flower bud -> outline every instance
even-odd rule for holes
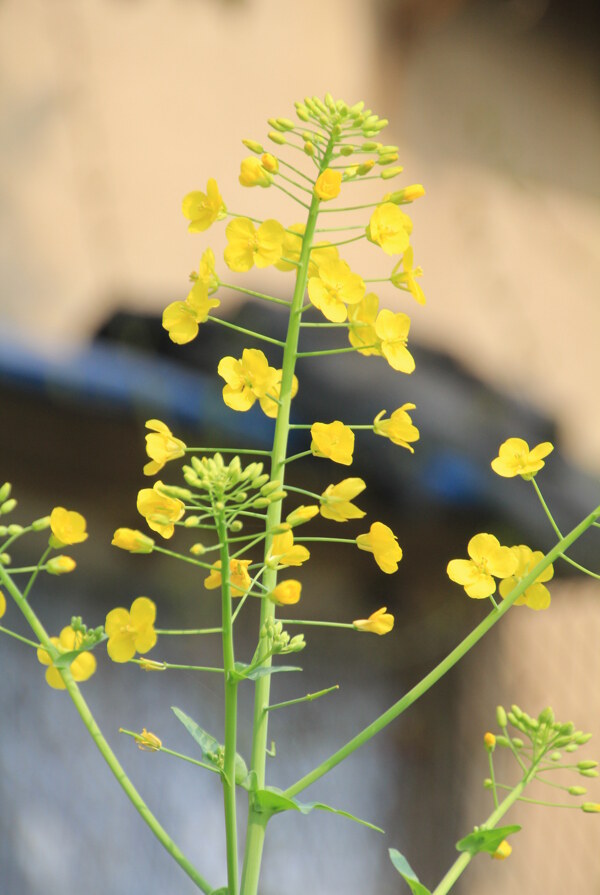
[[[262,486],[260,490],[261,495],[266,496],[277,490],[281,488],[282,480],[273,480],[269,481]]]
[[[270,153],[265,152],[261,157],[261,163],[264,169],[270,173],[277,173],[279,169],[279,164],[275,156]],[[233,458],[238,460],[239,465],[239,458]]]
[[[296,105],[296,112],[297,116],[300,120],[305,122],[309,120],[309,110],[303,105],[297,101]]]
[[[264,474],[258,476],[252,480],[251,485],[253,488],[260,489],[266,483],[271,479],[268,474],[264,473]]]
[[[261,144],[255,141],[248,139],[243,139],[242,142],[249,150],[257,154],[261,154],[264,150]]]
[[[357,166],[357,173],[360,177],[364,175],[371,171],[375,164],[375,160],[369,160]]]
[[[600,804],[596,803],[586,802],[581,805],[581,809],[587,813],[600,813]]]
[[[554,751],[550,756],[550,760],[556,762],[560,761],[562,758],[562,753],[558,751]]]
[[[489,778],[485,778],[483,782],[483,785],[485,789],[489,789],[493,788],[493,781]]]
[[[0,504],[5,502],[10,496],[12,488],[11,482],[5,482],[0,488]]]
[[[190,528],[197,527],[200,523],[200,516],[188,516],[184,521],[184,527]]]
[[[192,499],[192,492],[188,489],[177,486],[174,486],[161,484],[155,489],[161,494],[184,501]]]
[[[310,141],[306,141],[304,144],[303,149],[306,155],[312,158],[315,154],[315,149],[314,144]]]
[[[541,711],[538,717],[538,722],[541,724],[551,725],[554,723],[555,719],[554,713],[551,707],[547,707]]]
[[[378,160],[378,164],[382,166],[388,165],[398,161],[398,153],[392,153],[380,155]]]
[[[576,743],[571,742],[573,743],[571,743],[565,747],[565,751],[569,753],[571,753],[577,751],[578,747],[577,743]]]
[[[19,524],[14,523],[9,525],[7,530],[9,535],[21,535],[24,530],[23,526]]]
[[[12,498],[3,502],[0,506],[0,515],[8,514],[13,511],[17,507],[17,503],[16,499]]]
[[[382,148],[380,143],[374,142],[366,142],[361,145],[361,150],[365,152],[369,152],[378,151]]]
[[[132,553],[151,553],[154,545],[154,540],[140,531],[127,528],[119,528],[114,532],[113,539],[111,543],[118,548],[126,550]]]
[[[10,565],[11,561],[11,556],[7,553],[3,553],[1,554],[0,555],[0,565],[5,566],[6,566]]]
[[[289,579],[281,582],[267,595],[270,600],[278,605],[292,605],[298,602],[300,598],[302,585],[299,581],[293,579]]]
[[[293,130],[295,126],[295,123],[289,119],[281,117],[279,117],[275,120],[278,126],[276,129],[286,131]]]
[[[496,739],[495,735],[488,731],[484,735],[483,739],[485,748],[489,752],[493,752],[495,748],[496,743]]]
[[[286,138],[281,134],[274,131],[270,131],[267,135],[269,139],[273,142],[278,145],[285,145],[287,142]]]
[[[501,841],[496,850],[491,856],[494,859],[503,860],[509,857],[512,852],[512,847],[506,839]]]
[[[579,786],[571,786],[568,790],[569,795],[578,796],[586,794],[587,790],[585,787]]]
[[[515,737],[512,738],[513,744],[517,749],[522,749],[524,744],[522,739]]]
[[[306,645],[303,634],[300,634],[293,637],[289,642],[287,648],[289,652],[298,652],[304,649]]]
[[[576,736],[575,743],[575,744],[580,745],[582,745],[586,743],[591,739],[592,735],[593,734],[590,733],[586,734],[582,734],[578,736]]]
[[[507,747],[509,746],[509,741],[507,737],[503,736],[496,736],[496,743],[498,746]]]
[[[203,555],[206,551],[205,547],[202,543],[198,542],[191,546],[189,552],[196,556]]]
[[[48,573],[54,575],[60,575],[72,572],[76,567],[76,562],[71,557],[63,555],[59,555],[47,561],[45,568]]]
[[[591,769],[589,770],[580,770],[579,773],[582,776],[590,778],[594,778],[599,776],[598,771]]]
[[[585,760],[586,761],[580,761],[577,765],[578,770],[589,770],[597,767],[599,763],[595,761]]]
[[[507,726],[507,717],[505,709],[501,706],[498,706],[496,710],[496,716],[497,722],[499,727],[504,728]]]
[[[47,529],[50,525],[50,516],[45,516],[35,520],[31,523],[31,527],[33,531],[42,531]]]
[[[352,155],[355,149],[355,147],[351,145],[345,145],[341,147],[340,148],[340,155],[345,157],[348,156]]]
[[[142,656],[140,659],[139,664],[140,669],[146,672],[165,671],[168,669],[166,663],[160,661],[152,660]]]
[[[251,505],[255,508],[259,509],[268,507],[270,503],[270,500],[266,498],[261,497],[254,500]]]
[[[394,166],[386,169],[380,173],[381,178],[385,180],[395,178],[393,177],[397,176],[402,173],[404,169],[403,166]]]
[[[239,520],[235,520],[231,523],[230,528],[231,532],[235,533],[240,532],[243,528],[243,523]]]

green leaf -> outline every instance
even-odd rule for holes
[[[418,879],[416,875],[410,866],[406,858],[396,849],[389,849],[389,856],[392,863],[401,876],[402,876],[410,888],[413,895],[431,895],[430,890],[425,887]]]
[[[295,810],[305,815],[314,810],[321,810],[342,816],[376,831],[383,833],[382,829],[347,812],[318,802],[303,803],[294,798],[286,797],[282,791],[275,787],[268,787],[255,792],[255,804],[272,814],[288,810]]]
[[[283,672],[302,671],[302,668],[293,666],[261,666],[248,670],[252,667],[240,662],[235,662],[235,670],[240,680],[244,679],[255,680],[279,672]]]
[[[101,641],[98,642],[86,647],[67,651],[60,654],[52,663],[55,668],[64,668],[69,666],[77,657],[83,653],[92,651]],[[108,639],[105,636],[103,640]]]
[[[473,855],[481,852],[485,852],[493,855],[502,841],[512,834],[521,830],[521,826],[517,825],[510,825],[489,830],[482,829],[477,830],[460,840],[456,845],[456,849],[460,851],[466,851]]]
[[[200,747],[204,757],[211,763],[216,764],[221,745],[218,741],[202,728],[190,717],[177,707],[172,707],[173,712]]]

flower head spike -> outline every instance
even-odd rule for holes
[[[530,451],[527,442],[520,438],[509,438],[499,447],[499,455],[491,463],[492,469],[499,475],[503,477],[512,477],[519,475],[530,480],[544,465],[544,458],[552,452],[554,446],[549,442],[544,442],[539,444]]]
[[[365,294],[365,284],[360,276],[352,272],[348,264],[340,260],[326,261],[319,265],[318,275],[309,279],[308,284],[308,293],[311,303],[320,310],[327,319],[333,322],[344,322],[347,318],[348,312],[346,306],[359,303]]]
[[[481,532],[470,539],[467,549],[470,560],[455,559],[448,562],[447,573],[450,579],[456,583],[463,585],[468,596],[475,599],[484,599],[492,595],[496,589],[496,583],[493,577],[506,578],[514,574],[517,567],[517,558],[510,548],[502,546],[494,535]]]
[[[392,413],[389,419],[383,419],[386,411],[384,410],[379,413],[374,420],[374,434],[389,438],[393,443],[405,448],[414,454],[414,450],[410,443],[419,440],[420,434],[416,426],[412,423],[412,419],[407,411],[416,409],[415,405],[411,403],[406,403]]]
[[[294,579],[288,579],[280,582],[267,596],[270,600],[278,605],[292,605],[297,603],[300,599],[302,586],[300,582]]]
[[[390,202],[386,202],[376,208],[371,217],[369,224],[366,229],[367,238],[372,242],[378,245],[389,255],[405,253],[409,246],[409,237],[412,230],[412,221],[398,206]]]
[[[394,616],[387,612],[387,607],[382,607],[373,613],[366,619],[362,619],[354,620],[352,623],[357,630],[364,632],[368,632],[380,635],[388,633],[393,629],[394,623]]]
[[[274,536],[272,543],[267,555],[266,562],[274,567],[299,566],[310,558],[310,553],[308,549],[301,545],[295,545],[292,531],[288,531]]]
[[[97,663],[93,654],[87,650],[77,656],[70,664],[69,668],[74,680],[80,682],[89,679],[95,671]],[[50,640],[60,653],[73,651],[81,647],[83,636],[81,632],[77,632],[70,626],[65,626],[58,637],[51,637]],[[37,649],[37,657],[39,662],[48,667],[45,675],[47,683],[54,689],[67,689],[58,668],[54,667],[49,653],[41,647]]]
[[[251,581],[248,571],[248,567],[251,563],[251,560],[245,560],[231,559],[229,565],[230,572],[229,577],[231,593],[231,597],[241,597],[248,591],[251,585]],[[222,583],[221,564],[220,560],[212,564],[210,574],[204,581],[205,588],[210,590],[220,587]]]
[[[348,307],[348,336],[351,345],[358,349],[359,353],[366,356],[373,355],[382,356],[381,341],[377,335],[375,325],[379,310],[379,301],[376,293],[369,293],[364,296],[359,303],[352,305]]]
[[[223,219],[226,215],[226,207],[219,192],[216,180],[208,179],[206,194],[200,191],[192,191],[185,196],[182,203],[182,211],[184,215],[190,222],[188,229],[191,233],[206,231],[217,219]]]
[[[225,261],[231,270],[238,272],[245,272],[249,270],[255,265],[259,268],[265,268],[278,262],[282,256],[282,248],[285,231],[282,225],[275,220],[267,220],[256,229],[251,221],[247,218],[236,218],[227,225],[226,232],[228,243],[224,255]]]
[[[522,578],[529,574],[538,563],[545,557],[541,551],[532,551],[527,545],[520,545],[510,548],[517,561],[517,565],[512,575],[499,582],[498,589],[503,599],[507,597]],[[550,593],[543,583],[552,579],[554,570],[551,563],[536,579],[516,600],[514,605],[525,605],[534,610],[540,610],[548,608],[551,600]]]
[[[160,471],[168,461],[184,456],[186,449],[186,444],[174,436],[167,425],[156,418],[146,421],[146,427],[151,433],[146,435],[146,450],[150,460],[143,469],[145,475],[153,475]]]
[[[164,484],[158,480],[151,489],[143,489],[138,492],[137,506],[138,512],[146,518],[146,522],[152,530],[156,531],[165,538],[171,538],[174,532],[174,524],[181,519],[185,511],[185,506],[181,500],[167,496],[160,491]]]
[[[156,615],[156,607],[153,601],[146,597],[139,597],[133,601],[129,611],[121,607],[111,610],[106,617],[105,630],[108,637],[107,649],[109,657],[117,663],[127,662],[134,657],[136,652],[141,654],[149,652],[157,642],[157,637],[154,627]]]
[[[342,175],[341,171],[328,168],[319,175],[314,187],[314,193],[322,201],[328,201],[335,198],[339,195],[341,189]]]
[[[310,431],[312,437],[311,450],[314,456],[328,458],[343,465],[351,465],[353,457],[354,443],[354,434],[351,428],[336,420],[329,424],[317,422],[313,424]]]
[[[394,268],[390,277],[392,284],[398,288],[408,291],[419,304],[424,305],[426,301],[423,291],[419,284],[416,282],[416,278],[422,276],[423,272],[421,267],[413,267],[413,249],[409,246],[405,251],[401,260]]]
[[[381,351],[391,367],[396,370],[408,374],[412,373],[415,368],[415,362],[407,347],[407,342],[410,325],[410,319],[405,313],[397,313],[384,309],[378,314],[375,326],[375,333],[381,341]]]
[[[115,531],[113,536],[112,545],[132,553],[151,553],[155,542],[153,539],[139,531],[127,528],[120,528]]]
[[[262,187],[269,187],[273,181],[270,173],[264,166],[261,161],[254,156],[251,156],[244,159],[241,163],[241,169],[239,179],[241,185],[247,187],[261,186]]]
[[[334,521],[341,522],[364,517],[365,513],[350,502],[366,488],[365,482],[360,478],[347,478],[337,484],[330,484],[321,495],[321,505],[320,512],[323,517]]]
[[[58,547],[80,543],[86,540],[88,536],[86,529],[86,520],[81,514],[75,511],[69,511],[62,507],[55,507],[50,514],[51,539],[51,546]]]
[[[383,572],[391,574],[397,571],[399,562],[402,558],[402,550],[397,542],[397,538],[389,527],[380,522],[373,522],[368,533],[360,535],[355,539],[359,549],[373,553],[376,563]]]

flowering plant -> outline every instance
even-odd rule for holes
[[[270,701],[272,674],[296,669],[277,660],[304,650],[304,634],[289,635],[288,627],[323,624],[383,637],[394,629],[393,592],[366,618],[339,623],[277,618],[278,609],[301,602],[301,567],[310,560],[310,542],[329,541],[370,553],[383,575],[397,574],[403,554],[398,537],[384,521],[361,522],[366,513],[355,503],[367,485],[354,475],[327,484],[320,494],[295,485],[288,466],[304,455],[344,466],[352,466],[357,434],[370,431],[413,454],[420,435],[411,415],[416,406],[408,402],[390,412],[378,409],[372,422],[348,424],[336,418],[303,424],[294,421],[293,399],[302,383],[295,373],[298,359],[354,351],[409,376],[416,366],[408,345],[410,318],[405,312],[381,308],[371,283],[388,282],[422,306],[425,302],[411,244],[412,222],[404,208],[424,195],[423,186],[409,185],[364,204],[340,206],[334,200],[350,193],[356,181],[388,181],[402,173],[396,148],[377,141],[387,122],[359,104],[350,107],[328,95],[295,104],[299,124],[283,117],[269,120],[271,143],[301,153],[305,164],[297,166],[252,140],[243,141],[252,155],[242,160],[239,181],[243,187],[282,190],[302,211],[303,221],[287,225],[236,213],[227,208],[215,179],[183,198],[183,211],[191,233],[203,233],[218,221],[227,221],[224,263],[234,274],[272,266],[293,279],[292,298],[283,299],[223,280],[212,249],[205,249],[187,297],[167,305],[162,324],[175,344],[189,343],[209,323],[232,327],[266,348],[244,347],[241,357],[223,356],[218,365],[224,405],[240,414],[257,404],[274,423],[272,447],[267,451],[248,445],[238,450],[189,446],[161,420],[148,420],[146,476],[165,475],[183,457],[182,482],[169,485],[160,480],[138,492],[137,509],[155,536],[125,527],[114,530],[113,546],[140,555],[160,552],[194,566],[206,590],[221,592],[218,628],[169,632],[156,627],[161,609],[147,596],[137,596],[129,608],[113,607],[102,625],[90,630],[78,617],[51,638],[27,598],[40,573],[65,574],[76,568],[73,558],[50,552],[83,543],[88,538],[84,516],[60,506],[33,523],[0,525],[0,583],[28,621],[37,642],[2,629],[36,650],[50,687],[66,690],[112,772],[156,837],[199,888],[208,895],[257,895],[267,822],[283,811],[328,810],[377,830],[373,825],[320,802],[303,802],[297,797],[405,711],[445,674],[516,604],[540,611],[550,605],[549,582],[556,559],[570,561],[565,551],[600,518],[599,506],[565,536],[558,528],[535,480],[553,446],[545,443],[531,449],[521,438],[509,437],[490,466],[497,475],[530,480],[557,535],[557,543],[546,555],[525,545],[502,545],[493,533],[476,533],[467,544],[468,557],[449,560],[447,574],[473,599],[490,600],[490,612],[443,661],[386,711],[321,763],[283,791],[269,784],[266,771],[269,712],[326,696],[334,687],[277,704]],[[202,761],[172,752],[154,731],[126,731],[143,751],[172,753],[218,776],[223,789],[227,883],[215,888],[169,837],[131,782],[98,727],[78,685],[97,671],[94,650],[105,641],[109,658],[116,663],[136,663],[149,672],[185,668],[222,675],[225,711],[224,734],[216,739],[179,708],[173,710],[201,752]],[[550,768],[565,767],[584,777],[597,776],[593,760],[564,766],[562,752],[572,754],[590,738],[571,723],[557,722],[548,708],[535,719],[516,706],[496,709],[500,733],[484,735],[494,808],[490,816],[457,844],[460,855],[432,893],[445,895],[478,852],[506,859],[517,825],[499,827],[499,821],[534,779],[543,781]],[[216,314],[224,287],[283,307],[288,315],[285,341],[233,324]],[[222,638],[222,668],[174,665],[147,656],[168,634],[202,635],[217,632]],[[381,279],[365,279],[351,268],[338,249],[363,238],[395,260],[391,272]],[[250,600],[260,601],[256,651],[243,662],[236,653],[235,624]],[[13,568],[7,550],[18,538],[50,529],[49,542],[35,566]],[[347,332],[349,347],[302,351],[302,337],[309,328],[341,328]],[[238,699],[253,691],[252,753],[247,760],[238,753]],[[501,802],[493,762],[496,746],[512,752],[520,775]],[[352,523],[359,531],[351,537],[316,537],[303,534],[317,514],[330,523]],[[400,852],[391,848],[390,861],[416,895],[429,893]],[[236,793],[246,792],[248,813],[244,842],[240,838]],[[17,507],[8,483],[0,488],[0,514],[6,516]],[[197,532],[206,539],[176,550],[161,545]],[[289,456],[288,441],[293,429],[306,439],[303,451]],[[326,216],[343,214],[342,224],[318,226]],[[578,806],[588,814],[600,811],[598,803],[582,801]],[[575,799],[586,794],[583,786],[563,787]],[[5,594],[0,590],[0,615],[6,612]],[[289,506],[295,495],[310,503]],[[335,237],[342,231],[354,232],[348,239]]]

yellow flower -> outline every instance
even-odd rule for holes
[[[366,229],[367,238],[372,242],[378,245],[388,254],[392,255],[406,252],[409,246],[409,237],[412,230],[412,220],[393,203],[384,203],[376,208],[371,217],[369,224]]]
[[[60,555],[54,557],[47,561],[45,568],[48,573],[54,575],[58,575],[67,574],[71,572],[76,568],[76,564],[75,560],[68,556],[64,555]]]
[[[282,248],[285,231],[282,225],[275,220],[271,219],[264,222],[256,229],[251,221],[246,218],[236,218],[227,225],[226,234],[229,241],[223,257],[230,269],[236,272],[246,272],[254,266],[262,268],[272,265],[279,261],[282,255]]]
[[[553,445],[549,442],[540,443],[530,451],[527,442],[520,438],[513,437],[506,440],[499,448],[499,455],[491,463],[492,469],[499,475],[503,477],[512,477],[519,475],[529,480],[545,465],[543,459],[553,451]]]
[[[226,208],[217,186],[216,179],[208,179],[206,194],[200,191],[192,191],[185,196],[182,203],[182,211],[185,217],[191,222],[188,227],[189,232],[201,232],[206,230],[218,219],[223,219],[226,215]]]
[[[352,272],[348,264],[340,260],[324,261],[319,267],[318,276],[311,277],[308,282],[308,293],[311,303],[320,310],[327,319],[333,322],[342,322],[346,320],[348,314],[346,305],[359,303],[365,294],[365,284],[360,276]]]
[[[381,341],[376,334],[375,325],[379,309],[379,302],[376,293],[369,293],[364,296],[358,304],[351,305],[348,309],[348,319],[349,323],[348,334],[350,344],[357,348],[360,353],[366,356],[373,355],[382,356]]]
[[[398,371],[409,374],[415,370],[415,362],[407,347],[407,340],[410,327],[410,319],[406,314],[393,312],[384,308],[378,315],[375,325],[376,334],[381,340],[381,351],[391,367]]]
[[[86,530],[86,520],[82,515],[75,511],[69,511],[62,507],[55,507],[50,514],[50,524],[52,535],[50,540],[53,547],[58,547],[80,543],[86,540],[88,536]]]
[[[299,581],[293,579],[289,579],[281,582],[267,595],[269,599],[278,605],[292,605],[297,603],[300,599],[302,586]]]
[[[516,568],[511,576],[500,581],[498,588],[503,599],[507,597],[521,579],[528,575],[539,562],[543,559],[544,555],[541,551],[532,551],[528,546],[521,545],[510,548],[518,561]],[[548,590],[543,583],[552,579],[554,570],[551,563],[517,599],[514,605],[525,605],[534,610],[546,609],[550,604],[551,598]]]
[[[358,548],[373,553],[376,563],[383,572],[391,574],[397,571],[399,562],[402,558],[402,550],[397,542],[397,538],[389,527],[380,522],[375,522],[371,525],[369,533],[357,536],[356,541]]]
[[[266,561],[273,567],[299,566],[310,558],[310,553],[308,549],[300,545],[295,545],[292,531],[288,531],[274,536],[271,546],[267,554]]]
[[[352,623],[357,630],[382,635],[388,633],[393,629],[394,623],[394,616],[387,612],[387,607],[383,607],[370,615],[369,618],[356,620]]]
[[[229,576],[231,593],[232,597],[240,597],[249,590],[251,584],[251,580],[247,570],[252,560],[245,560],[231,559],[229,564],[230,572]],[[204,587],[210,590],[220,587],[222,582],[221,567],[220,559],[211,566],[211,572],[204,582]]]
[[[270,186],[272,182],[272,178],[270,173],[256,157],[251,156],[244,159],[241,163],[241,169],[239,181],[242,186],[249,187],[257,186],[266,187]]]
[[[321,505],[320,512],[323,517],[334,521],[343,522],[364,517],[365,513],[350,502],[364,490],[366,486],[364,481],[360,478],[347,478],[336,484],[329,485],[321,495]]]
[[[262,154],[261,159],[262,166],[270,173],[277,173],[279,169],[279,165],[278,161],[276,157],[270,153],[267,152]]]
[[[337,247],[325,242],[314,245],[311,249],[308,271],[308,279],[319,276],[320,267],[327,262],[340,260]]]
[[[155,541],[138,530],[134,530],[127,528],[120,528],[115,531],[113,536],[112,545],[132,553],[151,553],[154,545]]]
[[[305,224],[295,224],[284,231],[282,246],[281,259],[275,263],[276,269],[285,272],[295,269],[295,265],[287,262],[299,261],[302,248],[302,239],[305,229]],[[288,261],[282,260],[287,258]]]
[[[277,396],[281,376],[281,372],[270,366],[264,353],[258,349],[243,349],[242,358],[238,360],[230,356],[222,358],[218,366],[218,373],[227,383],[223,389],[223,400],[228,407],[237,411],[244,412],[250,409],[257,399],[264,399],[268,393]]]
[[[136,743],[139,749],[143,751],[159,751],[162,747],[162,742],[159,737],[143,728],[141,734],[136,734],[134,737]]]
[[[151,434],[146,434],[146,451],[151,460],[145,465],[143,470],[145,475],[153,475],[160,471],[168,461],[184,456],[186,449],[185,442],[173,436],[172,432],[164,423],[157,419],[151,419],[146,422],[146,428],[151,429]]]
[[[483,599],[492,595],[496,589],[496,584],[493,576],[500,578],[510,577],[515,572],[517,565],[517,557],[510,548],[502,546],[494,535],[481,532],[470,539],[467,550],[471,560],[456,559],[449,562],[447,568],[447,573],[450,579],[456,583],[463,585],[468,596],[475,599]]]
[[[149,652],[157,642],[157,637],[154,627],[156,615],[156,607],[153,601],[146,597],[141,596],[134,600],[129,611],[121,607],[111,610],[106,617],[105,626],[105,631],[108,636],[107,649],[109,657],[117,663],[127,662],[134,657],[136,651],[141,654]]]
[[[208,247],[204,252],[201,258],[197,275],[193,274],[191,278],[196,282],[202,283],[207,289],[209,294],[213,294],[218,288],[219,284],[219,280],[216,274],[215,267],[215,258],[213,250]]]
[[[206,280],[197,279],[189,293],[185,301],[176,301],[169,304],[163,312],[162,325],[167,331],[171,340],[177,344],[185,344],[191,341],[197,336],[200,324],[206,321],[212,309],[220,306],[220,300],[210,297]]]
[[[293,528],[309,521],[319,513],[319,507],[316,505],[301,505],[288,514],[286,518],[286,524]]]
[[[503,860],[509,857],[512,852],[512,847],[506,839],[501,841],[496,850],[491,856],[494,859]]]
[[[262,411],[270,418],[276,418],[278,412],[279,406],[277,402],[280,396],[282,373],[281,369],[278,370],[274,369],[275,374],[270,382],[266,393],[258,398]],[[293,374],[291,393],[291,398],[294,398],[298,390],[298,378]]]
[[[495,735],[488,731],[484,735],[484,745],[487,750],[492,751],[495,749],[496,739]]]
[[[3,617],[6,611],[6,599],[3,592],[1,590],[0,593],[0,618]]]
[[[342,179],[342,172],[338,170],[334,170],[328,168],[319,175],[314,187],[314,192],[321,201],[328,201],[338,196],[340,192]]]
[[[390,419],[383,419],[386,410],[381,411],[374,419],[374,432],[378,435],[389,438],[393,443],[403,447],[414,453],[414,449],[409,442],[413,442],[419,440],[420,434],[416,426],[412,423],[412,419],[407,411],[416,409],[415,405],[411,403],[406,403],[392,413]]]
[[[171,538],[174,532],[174,523],[180,520],[185,511],[185,506],[181,500],[167,496],[159,491],[163,486],[162,481],[157,481],[151,489],[143,489],[138,492],[137,507],[139,513],[146,518],[147,523],[151,529],[158,532],[164,538]]]
[[[97,663],[93,654],[88,651],[84,651],[71,662],[69,668],[75,681],[81,682],[90,678],[95,671]],[[67,652],[78,649],[82,642],[82,632],[75,632],[71,626],[66,626],[60,633],[59,637],[50,637],[50,641],[60,653]],[[52,659],[46,650],[41,647],[37,649],[37,657],[39,662],[48,667],[45,675],[47,683],[54,689],[65,689],[66,687],[59,670],[52,665]]]
[[[317,422],[313,424],[310,431],[312,436],[311,449],[314,456],[328,458],[343,465],[351,465],[353,457],[354,443],[354,434],[351,428],[347,427],[341,421],[337,420],[329,424]]]
[[[423,291],[415,279],[423,275],[423,271],[421,267],[413,267],[413,249],[409,246],[405,251],[401,261],[394,268],[390,278],[393,285],[410,293],[420,305],[424,305],[426,301]],[[399,272],[401,266],[404,272]]]

